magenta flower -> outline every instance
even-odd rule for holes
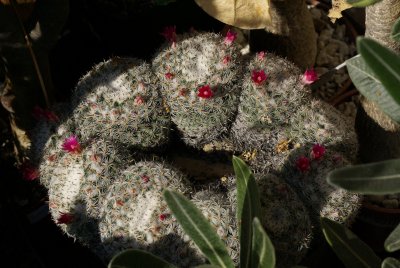
[[[168,214],[160,214],[159,217],[160,220],[162,221],[166,220],[166,218],[170,215]]]
[[[311,155],[313,158],[313,159],[317,160],[321,159],[324,155],[326,151],[326,148],[323,146],[319,144],[315,144],[312,149]]]
[[[302,156],[297,159],[296,164],[297,169],[302,172],[306,172],[310,170],[310,162],[309,158],[305,157],[306,156]]]
[[[165,74],[165,78],[169,80],[172,80],[170,79],[174,78],[174,74],[173,74],[169,72]]]
[[[267,78],[267,76],[263,70],[258,71],[254,70],[253,69],[251,77],[253,82],[257,85],[261,85]]]
[[[68,224],[72,222],[74,218],[74,216],[70,213],[61,213],[61,214],[57,220],[57,224]]]
[[[260,60],[264,60],[265,58],[265,52],[263,51],[257,53],[257,58]]]
[[[224,40],[224,44],[229,45],[231,45],[235,40],[237,36],[237,33],[232,31],[229,29]]]
[[[65,139],[63,144],[62,145],[62,149],[68,152],[73,154],[77,154],[81,152],[81,148],[79,143],[77,137],[73,135]]]
[[[224,65],[226,65],[231,61],[231,57],[229,56],[225,56],[222,61]]]
[[[147,175],[143,175],[142,177],[141,175],[141,178],[144,183],[148,183],[150,179]]]
[[[22,176],[25,180],[30,181],[32,181],[40,177],[40,174],[38,169],[34,167],[29,163],[25,162],[21,167]]]
[[[200,87],[198,91],[198,97],[208,99],[212,97],[213,95],[213,93],[209,85],[205,85],[205,86]]]
[[[176,31],[176,26],[169,26],[165,27],[163,32],[160,34],[164,36],[167,41],[173,43],[173,44],[176,43],[177,38]]]
[[[303,83],[308,85],[313,83],[314,82],[318,79],[318,76],[316,72],[312,67],[311,69],[307,69],[303,75],[302,80]]]

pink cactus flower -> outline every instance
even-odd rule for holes
[[[231,61],[231,57],[229,56],[225,56],[222,61],[223,64],[226,65]]]
[[[205,86],[200,87],[198,91],[198,97],[202,98],[207,99],[211,98],[213,95],[213,93],[209,85],[205,85]]]
[[[147,175],[143,175],[142,177],[141,175],[141,178],[144,183],[148,183],[150,179]]]
[[[229,29],[224,40],[224,44],[229,45],[230,45],[234,42],[237,37],[237,33],[232,31]]]
[[[144,103],[144,99],[139,95],[137,96],[136,96],[134,101],[135,105],[142,105]]]
[[[169,72],[165,74],[165,78],[169,80],[173,79],[174,78],[174,74],[173,74]]]
[[[267,54],[263,51],[257,53],[257,58],[260,60],[264,60],[265,58],[265,54]]]
[[[253,69],[251,77],[253,82],[257,85],[261,85],[265,80],[266,82],[267,76],[263,70],[258,71],[254,70]]]
[[[81,147],[76,136],[74,135],[71,136],[65,139],[63,144],[62,145],[62,149],[68,152],[73,154],[77,154],[81,152]]]
[[[167,41],[173,43],[171,44],[175,44],[177,40],[176,30],[176,26],[166,26],[161,34],[162,35],[163,35]]]
[[[74,218],[74,216],[70,213],[61,213],[61,214],[57,220],[57,224],[68,224],[72,222]]]
[[[311,84],[317,80],[318,80],[318,76],[316,72],[312,67],[311,69],[307,69],[303,75],[302,80],[303,83],[307,85]]]
[[[40,177],[40,173],[38,169],[34,167],[29,163],[25,162],[21,167],[22,176],[25,180],[30,181],[32,181]]]
[[[306,156],[302,156],[297,159],[296,164],[297,169],[302,172],[306,172],[310,170],[310,162],[309,158],[305,157]]]
[[[167,214],[160,214],[159,217],[160,220],[162,221],[166,220],[169,215]]]
[[[323,146],[319,144],[315,144],[312,149],[311,155],[313,159],[317,160],[321,159],[324,155],[326,151],[326,148]]]

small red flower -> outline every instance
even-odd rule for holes
[[[318,79],[318,76],[316,72],[312,67],[311,69],[307,69],[303,75],[302,80],[303,83],[308,85],[313,83],[314,82]]]
[[[263,51],[257,53],[257,58],[260,60],[264,60],[265,58],[265,54],[267,54]]]
[[[162,221],[166,220],[166,218],[170,215],[168,214],[160,214],[159,217],[160,220]]]
[[[205,85],[205,86],[200,87],[198,91],[198,97],[208,99],[212,97],[213,95],[213,93],[209,85]]]
[[[62,149],[70,153],[75,154],[79,153],[81,152],[81,148],[79,143],[77,137],[73,135],[65,139],[63,144],[62,145]]]
[[[68,224],[72,222],[74,218],[74,216],[70,213],[61,213],[61,214],[57,220],[57,224]]]
[[[172,80],[170,79],[174,78],[174,74],[173,74],[169,72],[165,74],[165,78],[169,80]]]
[[[251,77],[253,82],[257,85],[261,85],[267,78],[267,76],[263,70],[258,71],[254,70],[253,69]]]
[[[29,163],[25,162],[21,167],[22,176],[25,180],[30,181],[32,181],[40,177],[40,174],[38,169],[34,167]]]
[[[306,156],[301,156],[301,157],[297,159],[296,164],[297,169],[302,172],[306,172],[310,170],[310,162],[309,158],[305,157]]]
[[[122,206],[124,205],[124,202],[121,200],[117,200],[116,203],[117,205]]]
[[[237,33],[232,31],[229,29],[224,40],[224,44],[229,45],[230,45],[234,42],[237,37]]]
[[[136,95],[134,102],[136,105],[140,105],[144,103],[144,99],[139,95],[137,97]]]
[[[227,65],[231,60],[231,57],[229,56],[225,56],[222,61],[223,63],[223,64]]]
[[[311,155],[313,158],[313,159],[317,160],[321,159],[324,155],[326,151],[326,148],[323,146],[319,144],[315,144],[312,149]]]
[[[150,179],[147,175],[143,175],[142,177],[141,175],[141,178],[144,183],[148,183]]]
[[[167,41],[172,43],[176,43],[176,37],[177,39],[176,30],[176,26],[169,26],[165,27],[163,32],[160,34],[164,36]]]

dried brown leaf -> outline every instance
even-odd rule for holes
[[[329,13],[328,15],[333,23],[335,23],[336,19],[338,19],[342,17],[342,16],[341,12],[352,7],[350,4],[348,4],[346,0],[332,0],[332,7],[329,11]]]
[[[196,3],[206,12],[211,16],[229,25],[244,29],[259,29],[264,28],[269,25],[271,25],[271,19],[269,9],[269,0],[195,0]]]

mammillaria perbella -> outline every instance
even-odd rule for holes
[[[238,153],[252,152],[247,160],[255,172],[261,195],[262,208],[265,215],[262,223],[274,242],[279,256],[290,256],[290,261],[278,260],[278,265],[284,267],[298,262],[305,254],[313,236],[311,226],[316,227],[315,218],[321,215],[344,222],[350,219],[359,206],[359,197],[334,189],[325,183],[324,176],[331,170],[354,160],[357,144],[355,134],[350,122],[331,106],[313,99],[299,69],[286,60],[265,52],[258,53],[243,67],[243,59],[235,42],[235,34],[230,30],[225,37],[211,33],[189,35],[176,35],[174,26],[164,31],[167,41],[154,58],[152,66],[134,59],[114,58],[97,65],[80,80],[73,95],[71,105],[59,114],[60,122],[39,123],[37,133],[45,134],[36,139],[35,151],[42,184],[49,188],[49,205],[54,221],[67,233],[87,245],[106,261],[114,254],[128,247],[145,249],[182,267],[204,263],[205,258],[177,223],[162,197],[163,188],[168,188],[182,193],[193,200],[225,241],[232,258],[238,260],[237,228],[234,221],[235,209],[235,192],[230,186],[235,184],[231,179],[226,186],[213,187],[208,183],[201,189],[172,165],[174,161],[162,149],[175,150],[176,138],[181,138],[194,154],[205,155],[197,150],[210,142],[218,142],[221,137]],[[174,143],[169,143],[171,130],[179,130],[172,135]]]

